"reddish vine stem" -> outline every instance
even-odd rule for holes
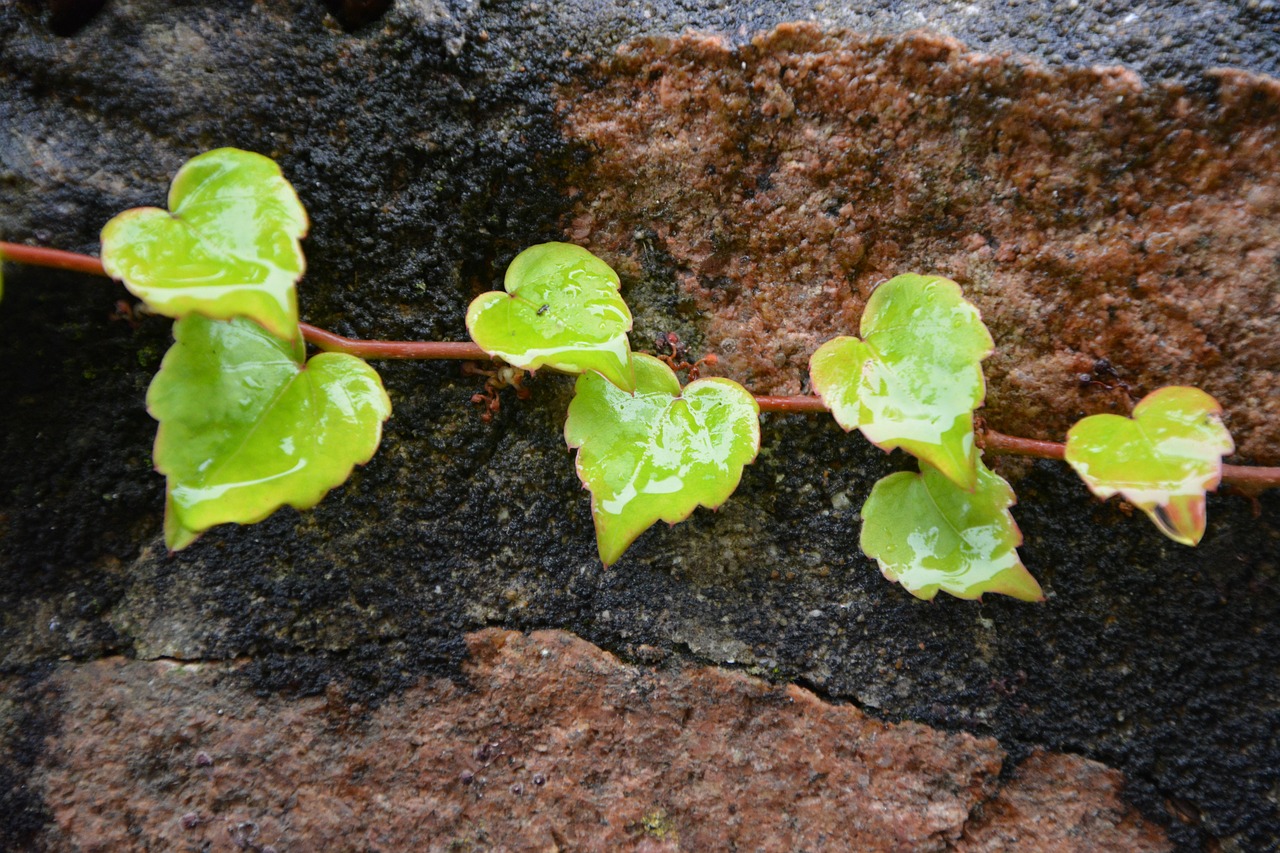
[[[426,342],[372,341],[352,339],[301,322],[300,328],[306,340],[321,350],[346,353],[364,358],[415,359],[489,360],[489,356],[472,342]],[[65,270],[107,277],[100,258],[58,250],[4,242],[0,242],[0,259],[36,266]]]
[[[364,340],[349,338],[303,323],[299,325],[305,340],[323,351],[346,353],[364,358],[392,359],[484,361],[492,358],[472,342],[421,342]],[[0,259],[31,265],[102,276],[106,273],[99,258],[65,251],[28,246],[0,241]],[[1065,444],[1006,435],[982,426],[978,431],[979,445],[993,453],[1061,460],[1065,457]],[[1223,464],[1221,481],[1252,494],[1280,486],[1280,467],[1243,466]],[[789,413],[821,413],[829,410],[820,398],[812,395],[791,396],[757,395],[756,399],[762,412]]]
[[[989,428],[983,428],[979,433],[980,446],[993,453],[1025,456],[1048,459],[1061,460],[1065,459],[1065,444],[1005,435]],[[1258,492],[1270,488],[1280,487],[1280,467],[1246,466],[1223,464],[1222,469],[1222,482],[1239,488],[1247,492]]]
[[[1222,469],[1222,482],[1235,486],[1249,494],[1256,494],[1268,489],[1280,487],[1280,467],[1246,466],[1223,464]]]
[[[301,322],[299,326],[305,340],[323,351],[343,353],[367,359],[400,359],[481,361],[492,360],[490,356],[473,342],[425,342],[364,340],[348,338]]]
[[[996,454],[1020,455],[1046,459],[1063,460],[1065,456],[1065,444],[1005,435],[984,426],[978,432],[979,446]]]
[[[20,263],[102,276],[107,276],[99,258],[65,251],[0,242],[0,260],[7,260]]]
[[[820,397],[808,395],[800,396],[772,396],[759,395],[755,397],[761,412],[790,413],[822,413],[830,410],[823,402]]]

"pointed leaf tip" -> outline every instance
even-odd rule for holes
[[[171,492],[167,486],[166,488],[163,533],[166,546],[171,554],[184,549],[199,539],[200,533],[187,528],[183,523],[174,505]]]
[[[681,389],[677,378],[668,366],[650,355],[634,355],[636,390],[630,394],[591,372],[578,378],[565,427],[566,443],[578,451],[576,466],[579,476],[592,494],[592,511],[601,561],[609,567],[643,531],[660,519],[672,524],[686,519],[698,505],[714,509],[728,499],[740,481],[743,467],[755,460],[760,444],[759,409],[754,398],[743,387],[723,378],[698,380]]]
[[[1169,386],[1150,393],[1135,406],[1132,418],[1108,414],[1086,417],[1068,431],[1065,458],[1095,495],[1105,500],[1118,493],[1144,511],[1161,532],[1178,543],[1194,546],[1202,539],[1207,521],[1205,492],[1216,489],[1221,479],[1222,457],[1234,452],[1234,442],[1221,420],[1222,408],[1212,396],[1194,387]]]
[[[581,247],[563,243],[545,243],[524,250],[509,265],[504,284],[506,292],[494,291],[478,295],[467,308],[466,325],[475,343],[487,352],[514,366],[530,370],[546,366],[569,374],[595,371],[620,388],[631,392],[636,386],[628,337],[633,317],[619,293],[620,280],[615,272],[603,261]]]
[[[159,422],[154,453],[157,469],[167,477],[165,536],[171,551],[183,548],[209,527],[228,522],[258,522],[285,504],[306,510],[347,479],[354,465],[369,461],[380,442],[382,423],[390,414],[390,402],[375,371],[357,357],[323,352],[302,365],[301,341],[283,341],[248,320],[218,321],[191,314],[174,324],[175,343],[166,355],[147,395],[148,409]]]
[[[973,489],[977,481],[977,454],[973,433],[972,412],[982,403],[986,390],[980,362],[992,353],[993,342],[976,308],[964,299],[958,285],[946,278],[909,274],[896,277],[878,286],[868,301],[860,326],[861,338],[845,336],[824,343],[810,359],[811,383],[844,430],[860,429],[868,440],[885,450],[901,448],[932,465],[964,489]]]

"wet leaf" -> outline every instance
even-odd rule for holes
[[[1206,523],[1205,492],[1217,488],[1221,477],[1223,456],[1234,452],[1234,443],[1221,421],[1222,409],[1212,396],[1196,388],[1173,386],[1154,391],[1138,403],[1131,418],[1108,414],[1087,417],[1072,427],[1067,436],[1066,459],[1095,494],[1104,499],[1118,493],[1144,511],[1164,534],[1182,544],[1195,546],[1204,534]]]
[[[272,159],[229,147],[201,154],[186,163],[175,176],[169,195],[169,210],[138,208],[117,215],[102,231],[102,261],[107,274],[120,280],[154,312],[175,318],[194,312],[221,319],[240,316],[253,319],[281,338],[297,338],[298,313],[295,286],[305,267],[299,240],[309,228],[306,214],[295,192]]]
[[[166,545],[172,553],[184,549],[197,540],[201,534],[186,527],[176,509],[170,490],[166,488],[165,503],[165,512],[163,524],[163,532]]]
[[[975,485],[977,453],[974,445],[972,413],[986,395],[981,363],[992,351],[993,342],[975,307],[963,299],[959,286],[942,277],[908,274],[895,277],[876,288],[869,299],[860,324],[861,339],[846,336],[827,341],[812,356],[810,366],[812,385],[844,430],[860,429],[868,440],[885,450],[900,448],[929,463],[959,485],[969,489]]]
[[[753,461],[760,447],[759,408],[751,394],[731,380],[716,378],[693,381],[682,390],[675,375],[667,365],[649,355],[634,355],[636,387],[633,395],[591,372],[578,378],[564,432],[569,448],[578,448],[576,467],[580,478],[592,494],[592,507],[600,556],[606,566],[613,564],[643,531],[660,519],[672,524],[687,518],[698,505],[716,509],[732,494],[740,480],[743,467]]]
[[[930,601],[939,590],[960,598],[973,599],[991,591],[1031,602],[1044,599],[1039,585],[1023,565],[1015,549],[1021,544],[1022,536],[1008,509],[1016,500],[1008,483],[977,460],[975,489],[963,490],[928,463],[921,462],[921,473],[899,472],[877,481],[862,510],[863,524],[860,543],[865,554],[876,560],[885,578],[898,582],[913,595]]]
[[[227,522],[246,523],[258,522],[286,503],[302,510],[315,505],[329,490],[346,481],[354,465],[369,461],[378,445],[383,421],[390,415],[390,402],[375,371],[358,357],[324,352],[303,364],[305,353],[301,340],[287,343],[248,320],[217,321],[191,314],[174,324],[175,343],[166,355],[147,395],[148,409],[159,422],[154,455],[158,470],[168,477],[165,535],[171,549],[182,548],[208,527]]]
[[[508,268],[504,282],[506,292],[494,291],[479,295],[469,306],[465,323],[475,343],[488,353],[520,368],[534,370],[544,366],[567,373],[597,372],[627,392],[635,389],[627,332],[632,328],[632,316],[619,294],[619,278],[607,264],[581,247],[563,243],[545,243],[522,251]]]

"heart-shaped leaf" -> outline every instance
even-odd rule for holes
[[[1044,599],[1039,585],[1023,565],[1015,549],[1021,544],[1022,536],[1008,509],[1016,500],[1008,483],[977,460],[975,489],[963,490],[928,463],[921,462],[922,473],[899,472],[878,480],[862,509],[863,525],[860,541],[864,553],[876,560],[886,579],[897,581],[914,596],[930,601],[939,589],[959,598],[974,599],[989,591],[1032,602]]]
[[[154,312],[176,318],[193,312],[220,319],[241,316],[253,319],[281,338],[297,338],[298,313],[295,286],[305,267],[299,242],[309,224],[300,200],[275,163],[267,157],[227,147],[202,154],[185,163],[174,178],[169,195],[169,210],[139,207],[114,217],[102,231],[102,261],[107,274],[120,280]]]
[[[568,373],[596,371],[623,390],[632,391],[636,387],[627,332],[632,328],[632,317],[619,292],[619,277],[607,264],[583,248],[565,243],[544,243],[524,250],[511,262],[504,280],[505,293],[496,290],[479,295],[469,306],[465,322],[473,339],[482,349],[516,367],[530,370],[545,367]]]
[[[649,355],[633,355],[636,391],[632,395],[592,372],[578,378],[565,427],[565,437],[570,448],[578,448],[576,466],[580,478],[592,494],[592,508],[600,556],[606,566],[613,564],[643,531],[660,519],[672,524],[687,518],[698,505],[714,509],[728,499],[740,481],[742,469],[756,458],[760,443],[759,408],[753,396],[735,382],[719,378],[701,379],[682,388],[669,366]]]
[[[861,338],[841,337],[825,342],[810,359],[812,385],[844,430],[860,429],[868,440],[885,450],[900,448],[933,465],[966,490],[975,486],[977,475],[972,413],[985,397],[985,385],[980,362],[992,352],[993,342],[975,307],[963,299],[959,286],[946,278],[908,274],[893,278],[877,287],[868,301],[860,325]]]
[[[205,529],[225,522],[250,523],[263,519],[285,503],[303,510],[315,505],[330,490],[346,480],[354,465],[369,461],[380,442],[382,422],[390,415],[390,402],[375,371],[362,360],[345,354],[321,353],[304,364],[303,342],[282,341],[249,320],[215,321],[194,313],[174,324],[175,345],[167,353],[147,395],[148,410],[159,422],[154,454],[157,469],[168,477],[165,533],[170,549],[184,547]]]
[[[1144,511],[1164,534],[1182,544],[1195,546],[1204,534],[1206,523],[1205,493],[1218,487],[1222,471],[1221,457],[1234,452],[1234,444],[1221,419],[1222,409],[1212,396],[1196,388],[1171,386],[1150,393],[1134,407],[1132,419],[1110,414],[1090,416],[1073,425],[1067,436],[1066,459],[1094,493],[1104,500],[1117,493]]]

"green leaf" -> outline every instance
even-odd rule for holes
[[[120,280],[154,312],[175,318],[196,312],[218,320],[241,316],[253,319],[281,338],[297,338],[298,313],[295,286],[305,267],[299,240],[307,232],[308,219],[296,194],[273,161],[259,154],[223,147],[188,160],[175,177],[169,193],[169,211],[153,208],[137,208],[117,215],[102,231],[102,261],[107,274]]]
[[[755,459],[760,445],[759,409],[753,396],[731,380],[716,378],[698,380],[681,389],[675,374],[666,364],[648,355],[634,355],[636,389],[631,395],[592,372],[579,377],[565,426],[565,437],[570,448],[578,448],[576,466],[580,478],[592,494],[592,507],[600,556],[606,566],[613,564],[643,531],[660,519],[672,524],[687,518],[698,505],[714,509],[728,499],[740,481],[743,467]]]
[[[568,373],[597,372],[622,389],[630,392],[636,387],[627,332],[632,328],[632,317],[619,292],[619,277],[607,264],[583,248],[566,243],[544,243],[522,251],[509,266],[504,281],[505,292],[493,291],[479,295],[469,306],[465,322],[473,339],[482,349],[516,367],[531,370],[546,367]]]
[[[1087,417],[1070,428],[1066,445],[1066,459],[1094,493],[1104,500],[1117,493],[1144,511],[1164,534],[1182,544],[1195,546],[1204,534],[1206,523],[1205,491],[1216,489],[1221,477],[1223,456],[1234,452],[1234,443],[1221,421],[1222,408],[1213,397],[1196,388],[1173,386],[1159,389],[1144,397],[1133,410],[1133,419],[1109,414]]]
[[[248,320],[217,321],[191,314],[174,324],[175,343],[166,355],[146,397],[150,413],[160,422],[154,452],[157,469],[168,477],[165,541],[175,550],[188,544],[201,532],[222,522],[251,523],[261,520],[286,503],[302,510],[315,505],[329,490],[346,481],[354,465],[369,461],[380,442],[382,422],[390,415],[390,402],[375,371],[362,360],[345,354],[321,353],[304,364],[303,341],[285,342]]]
[[[165,499],[165,511],[163,527],[163,531],[166,544],[171,552],[183,550],[199,538],[200,532],[191,530],[184,525],[174,503],[171,492],[167,489]]]
[[[974,444],[972,412],[984,399],[985,385],[980,362],[992,352],[993,342],[975,307],[963,299],[958,284],[941,277],[909,274],[896,277],[878,286],[869,299],[860,324],[861,339],[843,336],[826,342],[810,358],[812,385],[844,430],[860,429],[867,439],[886,451],[898,447],[929,463],[966,490],[975,486],[977,475],[977,452]]]
[[[1024,567],[1016,551],[1023,538],[1008,509],[1016,500],[1008,482],[988,469],[979,458],[975,488],[971,491],[963,490],[928,463],[921,463],[922,473],[899,472],[881,479],[873,488],[862,510],[863,524],[860,541],[863,551],[877,562],[886,579],[897,581],[914,596],[931,601],[939,589],[959,598],[974,599],[990,591],[1028,601],[1044,600],[1039,584]]]

